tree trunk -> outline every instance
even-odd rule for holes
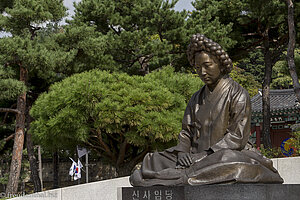
[[[53,189],[59,188],[59,158],[58,151],[55,151],[53,154]]]
[[[31,133],[27,132],[26,139],[27,149],[30,166],[31,176],[32,182],[33,180],[34,188],[34,192],[38,192],[42,191],[41,187],[41,183],[38,171],[37,163],[36,158],[34,154],[34,151],[31,137]]]
[[[34,185],[34,192],[38,192],[42,191],[41,187],[41,183],[38,171],[37,163],[36,158],[34,154],[34,150],[32,141],[31,137],[30,128],[30,124],[32,121],[32,119],[30,115],[29,114],[29,108],[27,111],[27,121],[26,142],[28,157],[30,165],[31,177],[32,180]]]
[[[13,149],[12,162],[11,160],[10,172],[7,186],[6,191],[7,195],[9,195],[16,194],[18,190],[18,183],[20,175],[22,158],[22,154],[24,142],[24,132],[25,122],[26,100],[26,92],[25,92],[18,96],[17,103],[17,109],[20,113],[16,115],[16,124],[14,142]],[[28,75],[27,69],[26,69],[20,65],[20,81],[22,81],[26,86],[27,80],[27,73]]]
[[[145,150],[137,155],[128,162],[120,164],[117,163],[116,166],[117,175],[118,177],[129,176],[134,168],[136,168],[134,167],[142,161],[145,155],[149,152],[149,148],[146,148]]]
[[[287,52],[287,57],[286,57],[290,73],[291,76],[293,81],[293,85],[296,96],[298,100],[299,103],[300,101],[300,87],[299,80],[297,75],[295,63],[294,58],[295,40],[296,34],[294,22],[294,5],[292,0],[287,0],[288,12],[288,18],[289,36],[289,40]]]
[[[266,31],[265,36],[264,43],[263,41],[264,50],[264,54],[265,70],[263,86],[263,94],[262,98],[263,108],[263,125],[262,129],[263,139],[263,143],[265,148],[271,148],[272,146],[270,136],[270,124],[271,126],[270,119],[271,115],[270,110],[270,87],[272,72],[272,62],[271,53],[269,47],[269,42],[268,31]]]
[[[121,177],[128,176],[130,175],[133,169],[137,163],[133,161],[129,161],[131,162],[125,162],[127,163],[119,166],[116,166],[117,176],[117,177]]]

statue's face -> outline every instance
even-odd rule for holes
[[[219,63],[218,63],[208,54],[204,52],[199,52],[201,53],[196,53],[195,58],[195,68],[197,73],[200,77],[203,82],[211,89],[215,89],[214,88],[220,79],[221,77],[221,72],[219,67]]]

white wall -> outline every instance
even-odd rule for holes
[[[118,188],[125,187],[131,187],[129,181],[129,177],[122,177],[124,178],[119,178],[96,182],[68,187],[51,190],[21,197],[14,198],[14,200],[73,200],[77,199],[84,200],[117,200],[117,196]],[[272,159],[274,167],[279,171],[279,173],[284,180],[284,184],[300,184],[300,157],[293,157],[289,158],[280,158]]]
[[[289,158],[278,158],[272,159],[273,163],[273,165],[278,171],[281,176],[284,180],[284,184],[300,184],[300,157],[291,157]]]
[[[129,177],[123,177],[121,178],[111,179],[109,180],[101,181],[73,186],[51,190],[46,191],[32,194],[21,197],[13,198],[13,200],[78,200],[117,200],[117,188],[126,187],[131,187],[129,181]]]

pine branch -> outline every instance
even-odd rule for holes
[[[100,153],[99,149],[100,150],[105,152],[105,149],[101,148],[103,147],[97,146],[88,141],[86,141],[85,144],[86,144],[92,148],[96,151]]]
[[[104,149],[107,154],[114,160],[116,160],[116,159],[109,147],[103,140],[101,132],[98,128],[97,131],[97,135],[98,141],[100,144]]]
[[[4,125],[6,122],[6,120],[8,116],[9,112],[6,112],[4,116],[3,120],[0,124],[0,126]],[[16,107],[16,104],[14,104],[9,108],[12,109]]]
[[[14,138],[15,134],[14,133],[9,136],[5,138],[4,139],[5,143],[6,142]]]
[[[15,134],[14,133],[9,136],[1,140],[0,141],[0,150],[2,150],[7,142],[12,139],[14,138]]]
[[[16,114],[21,114],[21,112],[20,111],[16,109],[6,108],[0,108],[0,112],[8,112]]]

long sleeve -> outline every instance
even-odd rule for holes
[[[190,100],[186,108],[182,122],[182,129],[178,136],[178,145],[170,149],[180,152],[190,152],[193,135],[195,134],[194,131],[198,129],[193,128],[195,127],[199,128],[200,125],[195,122],[195,110],[194,110],[196,98],[197,98],[201,89],[193,95]]]
[[[178,144],[175,148],[176,151],[181,152],[188,152],[190,151],[191,143],[191,136],[193,135],[192,130],[192,112],[191,103],[192,99],[191,99],[188,104],[186,108],[182,122],[182,129],[178,136]]]
[[[235,94],[230,107],[230,118],[228,128],[227,128],[223,138],[218,142],[212,146],[211,147],[212,151],[217,151],[224,148],[227,149],[238,150],[242,150],[245,146],[248,140],[250,133],[251,113],[251,109],[250,98],[248,94],[245,90],[241,88],[238,92],[239,93]]]

